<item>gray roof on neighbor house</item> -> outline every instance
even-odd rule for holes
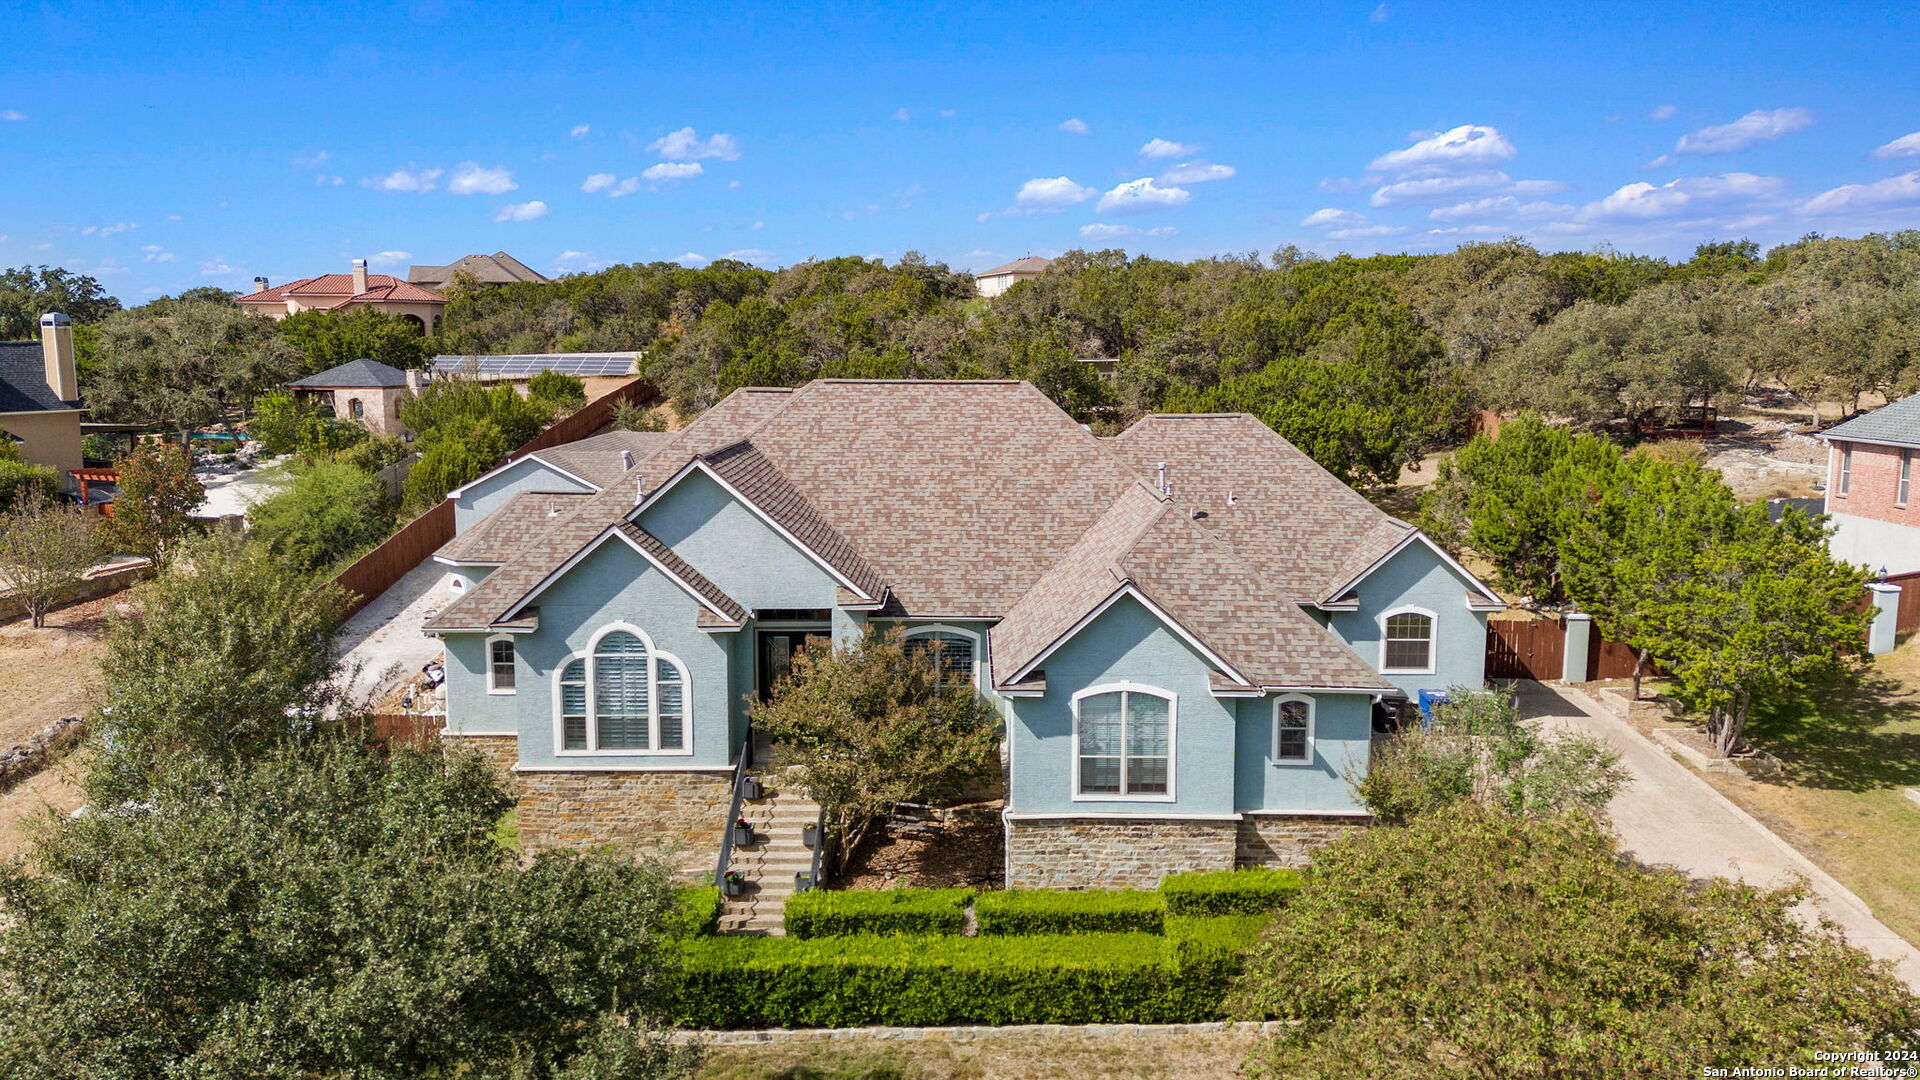
[[[1011,381],[818,380],[794,390],[739,390],[644,456],[599,494],[567,501],[571,510],[527,530],[516,554],[428,625],[441,630],[496,625],[582,547],[627,522],[640,491],[652,492],[698,461],[870,597],[884,596],[888,615],[996,620],[993,649],[996,674],[1006,679],[1126,586],[1162,611],[1248,685],[1391,689],[1353,652],[1298,607],[1325,598],[1413,535],[1250,416],[1234,415],[1152,417],[1115,439],[1094,438],[1030,384]],[[1160,493],[1153,468],[1167,459],[1171,494]]]
[[[471,254],[444,266],[414,265],[409,268],[407,279],[411,282],[425,284],[445,284],[458,272],[465,271],[482,284],[504,284],[518,282],[542,283],[551,280],[501,250],[491,255]]]
[[[1822,438],[1920,447],[1920,393],[1888,403],[1881,408],[1861,415],[1836,425],[1821,433]]]
[[[80,407],[77,403],[61,402],[46,381],[45,356],[41,343],[37,341],[0,342],[0,414],[68,410]]]
[[[406,371],[364,357],[286,384],[290,387],[326,389],[335,388],[399,388],[407,385]]]
[[[1034,256],[1027,256],[976,274],[976,278],[1018,273],[1030,273],[1037,274],[1045,270],[1052,263],[1050,259]]]

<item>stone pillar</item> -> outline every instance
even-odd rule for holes
[[[1879,655],[1893,651],[1896,643],[1897,617],[1902,587],[1885,582],[1870,582],[1867,587],[1870,591],[1871,607],[1873,618],[1870,624],[1868,644],[1870,654]]]
[[[1561,680],[1568,683],[1578,683],[1587,681],[1587,662],[1591,645],[1592,621],[1590,615],[1570,611],[1564,618],[1564,647]]]

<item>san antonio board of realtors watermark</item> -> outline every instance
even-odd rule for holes
[[[1920,1051],[1894,1051],[1881,1053],[1853,1051],[1817,1051],[1815,1064],[1778,1066],[1704,1067],[1698,1075],[1714,1078],[1920,1078]]]

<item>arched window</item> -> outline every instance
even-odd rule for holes
[[[903,642],[903,647],[909,656],[931,654],[937,667],[939,680],[942,684],[953,683],[977,684],[977,635],[951,627],[935,625],[910,630]]]
[[[1074,799],[1139,799],[1169,802],[1173,797],[1174,736],[1176,696],[1162,689],[1126,683],[1090,687],[1075,694],[1072,700],[1075,746]]]
[[[349,400],[349,412],[351,417],[356,420],[360,420],[364,419],[365,411],[364,404],[361,399],[354,398]]]
[[[1382,641],[1381,672],[1386,673],[1428,674],[1434,671],[1434,637],[1435,617],[1432,612],[1416,608],[1405,608],[1386,613],[1382,618]]]
[[[688,680],[684,665],[674,656],[654,648],[645,635],[629,628],[612,628],[597,635],[587,655],[568,660],[556,672],[556,708],[561,752],[678,754],[689,752],[687,725]]]
[[[1313,761],[1315,703],[1312,698],[1302,695],[1288,695],[1276,700],[1275,707],[1272,759],[1278,763],[1303,764]]]

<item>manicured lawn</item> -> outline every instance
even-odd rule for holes
[[[1883,922],[1913,943],[1920,944],[1920,806],[1904,795],[1905,788],[1920,788],[1920,635],[1914,635],[1892,654],[1877,658],[1860,687],[1799,700],[1753,720],[1750,739],[1782,760],[1787,774],[1781,783],[1710,774],[1709,779],[1730,798],[1763,821],[1863,899]]]

